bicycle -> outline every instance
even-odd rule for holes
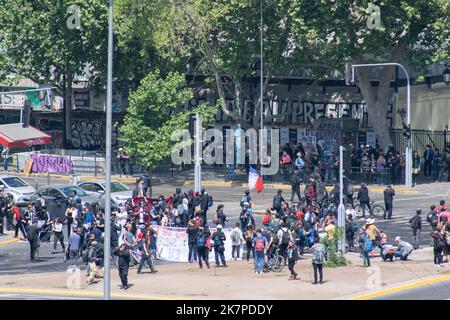
[[[268,260],[268,264],[267,262],[268,267],[268,271],[278,272],[276,273],[278,273],[282,271],[284,267],[284,258],[281,254],[280,256],[280,249],[277,249]]]
[[[384,216],[385,212],[385,208],[381,205],[377,204],[375,204],[375,201],[370,201],[370,208],[369,213],[371,217],[375,217],[376,216],[381,217],[379,216]],[[360,204],[356,204],[354,208],[356,213],[356,218],[359,219],[364,218],[362,208]]]

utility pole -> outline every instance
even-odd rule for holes
[[[345,213],[344,200],[343,202],[344,197],[343,180],[344,173],[343,162],[343,157],[345,148],[341,145],[339,148],[339,199],[340,201],[338,209],[338,228],[342,231],[341,236],[339,240],[339,248],[342,253],[345,253]]]
[[[202,140],[201,119],[200,115],[197,113],[195,117],[195,129],[194,142],[195,164],[194,170],[195,184],[195,192],[200,192],[201,190],[201,162]]]
[[[106,118],[106,156],[105,161],[106,181],[105,204],[105,225],[104,248],[104,300],[110,300],[110,267],[111,247],[110,243],[111,239],[111,165],[112,131],[112,86],[113,64],[113,12],[114,0],[109,0],[109,16],[108,39],[108,53],[107,76],[107,95]]]
[[[263,147],[262,149],[263,142],[263,138],[264,120],[263,115],[264,117],[263,109],[264,87],[263,89],[264,83],[264,69],[263,65],[264,61],[263,56],[263,6],[263,0],[260,0],[260,128],[261,126],[260,133],[259,143],[260,155],[260,160],[261,168],[260,173],[263,174]]]
[[[410,80],[409,75],[405,67],[398,63],[385,63],[363,64],[352,64],[348,62],[345,69],[346,77],[346,84],[349,85],[354,84],[354,68],[359,67],[389,66],[396,66],[403,70],[406,76],[407,84],[407,122],[406,124],[409,129],[411,128],[411,119],[410,100],[411,102],[410,93]],[[412,188],[412,152],[411,139],[409,138],[407,142],[405,153],[406,157],[405,176],[405,188]]]

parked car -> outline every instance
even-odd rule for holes
[[[44,204],[48,209],[52,218],[59,217],[65,219],[65,212],[68,206],[68,200],[73,191],[76,190],[77,196],[81,199],[81,203],[84,208],[87,203],[91,204],[98,203],[99,199],[98,195],[91,194],[87,194],[84,190],[76,186],[68,185],[51,185],[38,188],[32,197],[30,203],[36,204],[42,199]]]
[[[19,177],[11,176],[0,176],[0,188],[3,188],[5,195],[10,194],[13,196],[13,200],[17,205],[22,206],[26,205],[31,199],[31,198],[35,192],[35,188],[30,185]]]
[[[120,182],[112,181],[111,184],[111,202],[116,206],[118,206],[125,203],[128,199],[132,198],[132,190],[127,186]],[[104,194],[106,190],[106,181],[84,181],[78,183],[78,187],[79,187],[89,194],[96,194],[100,196],[100,206],[104,209],[104,199],[102,203],[103,194]]]

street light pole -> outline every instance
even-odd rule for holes
[[[343,192],[344,192],[343,185],[343,171],[344,173],[343,164],[343,153],[345,149],[342,145],[339,148],[339,199],[340,201],[338,209],[338,226],[341,231],[341,235],[339,239],[339,250],[343,253],[345,253],[345,210],[343,198],[344,197]]]
[[[264,63],[263,54],[263,0],[260,0],[260,139],[259,143],[260,153],[261,174],[262,176],[263,168],[263,147],[262,149],[263,141],[263,131],[264,127],[263,100],[264,91],[263,84],[264,84],[263,79],[263,61]]]
[[[111,239],[111,164],[112,128],[112,86],[113,64],[113,12],[114,0],[109,0],[109,15],[108,38],[108,53],[107,76],[107,95],[106,118],[106,155],[105,162],[106,180],[105,203],[105,225],[104,248],[104,300],[110,300],[110,265],[111,247],[110,243]]]
[[[411,122],[410,101],[411,101],[410,96],[410,82],[409,75],[407,71],[404,66],[398,63],[376,63],[374,64],[355,64],[351,65],[351,75],[352,83],[354,83],[354,68],[359,67],[387,66],[397,66],[401,68],[404,72],[406,76],[407,84],[407,125],[410,129]],[[405,176],[405,188],[412,188],[412,156],[411,139],[409,138],[407,142],[406,151],[405,150],[406,155]]]
[[[200,192],[201,190],[201,164],[202,158],[201,160],[202,141],[201,118],[199,114],[197,113],[195,117],[195,128],[194,145],[195,143],[194,150],[195,156],[194,177],[195,181],[194,182],[194,188],[195,192]]]

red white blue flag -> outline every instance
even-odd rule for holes
[[[257,189],[255,190],[259,193],[263,191],[264,187],[263,182],[259,174],[256,172],[252,166],[250,166],[249,171],[249,176],[248,180],[249,190]]]

